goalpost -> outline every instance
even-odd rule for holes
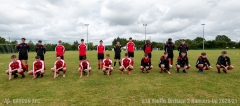
[[[16,53],[17,51],[16,45],[14,44],[0,44],[0,54],[7,53]]]

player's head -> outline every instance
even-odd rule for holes
[[[125,58],[128,58],[128,53],[125,53]]]
[[[109,59],[110,58],[110,54],[106,54],[106,59]]]
[[[206,53],[204,52],[202,52],[201,55],[203,58],[206,58]]]
[[[35,56],[36,61],[40,61],[40,56]]]
[[[103,44],[103,41],[102,40],[98,41],[101,43],[99,44]]]
[[[130,37],[129,40],[129,42],[132,42],[132,37]]]
[[[146,40],[146,43],[149,44],[151,43],[150,40]]]
[[[38,45],[42,45],[42,41],[40,39],[38,42]]]
[[[116,44],[119,45],[120,45],[120,41],[117,41]]]
[[[164,52],[164,57],[168,57],[168,52]]]
[[[144,55],[144,58],[148,58],[148,54],[146,52]]]
[[[181,42],[181,44],[185,44],[185,39],[182,39]]]
[[[84,43],[84,39],[81,39],[81,43]]]
[[[61,61],[61,56],[58,55],[56,58],[57,61]]]
[[[21,42],[24,43],[25,43],[26,38],[25,40],[25,38],[21,38]]]
[[[62,45],[62,41],[60,39],[58,42],[59,45]]]
[[[186,56],[186,51],[182,51],[181,54],[182,57]]]
[[[170,38],[169,37],[168,42],[172,42],[172,38]]]
[[[12,55],[11,57],[12,61],[15,61],[13,62],[17,61],[17,56],[16,55]]]
[[[222,51],[221,55],[222,53],[222,57],[226,57],[227,53],[226,51]]]

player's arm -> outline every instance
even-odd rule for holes
[[[17,46],[17,50],[19,53],[20,49],[20,44],[18,44]]]
[[[37,78],[36,77],[35,70],[36,69],[35,62],[33,64],[33,70],[32,71],[33,75],[33,79]]]
[[[122,46],[120,46],[120,54],[122,50]]]
[[[211,66],[209,61],[207,57],[206,59],[208,61],[206,61],[209,67],[210,66]]]
[[[12,71],[11,62],[9,65],[9,80],[11,80],[12,75]]]
[[[181,62],[179,61],[181,61],[180,56],[178,56],[177,63],[178,66]]]
[[[172,47],[173,45],[173,51],[175,47],[175,46],[173,43]]]
[[[57,45],[55,48],[55,53],[57,53]]]
[[[167,44],[165,44],[164,49],[165,53],[167,50]]]
[[[65,47],[63,45],[63,53],[65,53]]]
[[[221,56],[219,56],[217,62],[217,64],[222,66],[221,61]]]
[[[27,43],[26,45],[27,49],[27,53],[28,52],[30,51],[30,47]]]
[[[145,52],[146,45],[143,46],[143,51]]]
[[[46,48],[47,47],[43,46],[43,51],[45,55],[46,52]]]
[[[153,51],[153,47],[151,43],[151,53]]]
[[[141,66],[144,66],[144,61],[142,57],[141,62]]]
[[[230,66],[231,64],[230,58],[228,56],[227,58],[227,65]]]
[[[187,67],[189,65],[189,61],[187,56],[186,58],[186,63]]]
[[[126,50],[128,53],[128,44],[130,43],[127,43],[126,46]]]
[[[187,44],[186,46],[186,50],[188,51],[189,50],[189,46]]]
[[[178,47],[178,51],[180,52],[180,44]]]

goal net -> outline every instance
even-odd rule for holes
[[[16,53],[17,51],[16,45],[14,44],[0,44],[0,52],[1,54],[6,53]]]

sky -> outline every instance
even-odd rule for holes
[[[240,0],[0,0],[0,36],[8,39],[20,41],[21,37],[25,37],[27,41],[31,40],[36,44],[38,40],[42,40],[45,43],[57,43],[58,39],[64,42],[72,43],[77,40],[80,42],[80,39],[87,39],[87,26],[84,25],[89,23],[88,30],[88,41],[98,45],[99,40],[103,40],[105,45],[110,45],[113,39],[117,37],[127,38],[131,37],[138,40],[145,40],[145,28],[142,24],[147,24],[146,29],[146,38],[152,41],[161,42],[166,41],[169,37],[174,40],[183,39],[192,39],[203,36],[203,27],[201,24],[205,23],[204,30],[205,40],[214,40],[217,35],[227,35],[230,39],[238,41],[240,40]]]

